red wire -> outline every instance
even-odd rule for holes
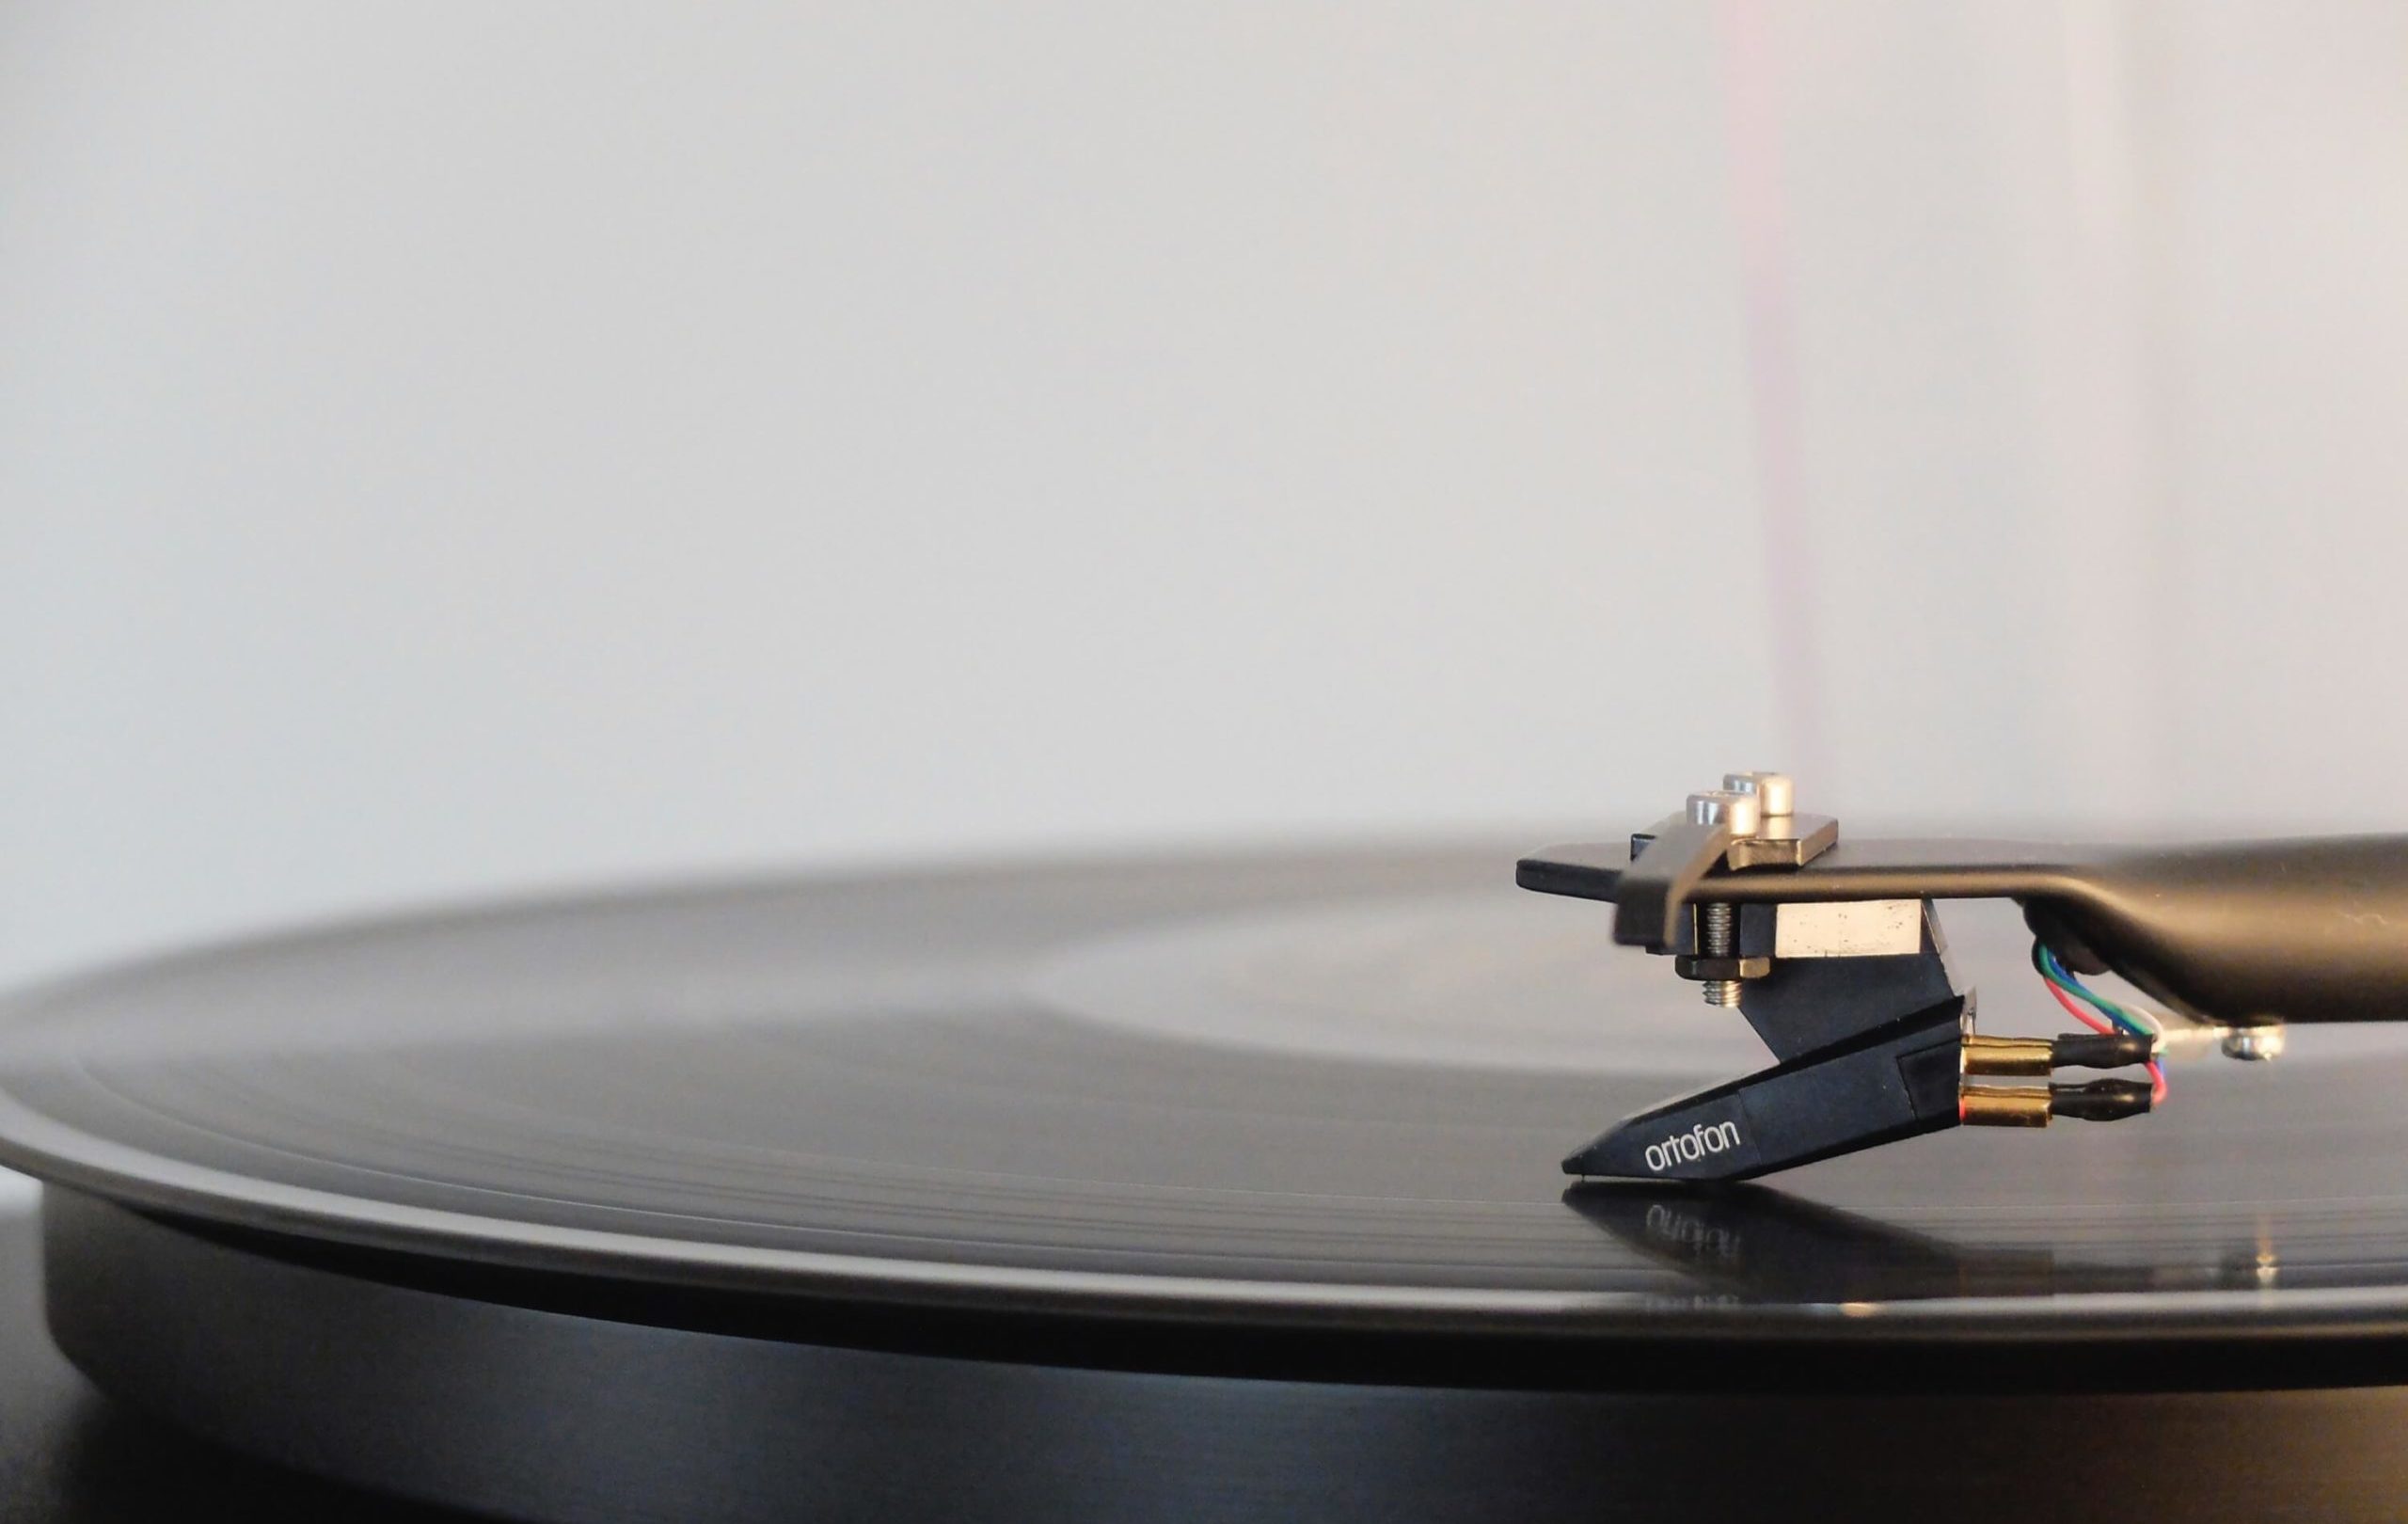
[[[2093,1030],[2103,1035],[2115,1035],[2115,1028],[2110,1023],[2075,1000],[2052,980],[2043,979],[2044,985],[2052,995],[2066,1010]]]
[[[2061,1007],[2094,1031],[2106,1035],[2115,1035],[2116,1028],[2071,997],[2054,982],[2044,978],[2043,984]],[[2145,1066],[2151,1077],[2152,1106],[2162,1103],[2166,1092],[2166,1082],[2161,1063],[2152,1057]]]

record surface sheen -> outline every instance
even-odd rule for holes
[[[1484,849],[1094,864],[753,884],[520,905],[329,929],[169,959],[22,994],[0,1016],[0,1158],[24,1169],[174,1217],[530,1269],[865,1299],[1444,1331],[1521,1325],[1569,1337],[1690,1328],[1925,1335],[2011,1327],[2408,1326],[2408,1037],[2380,1028],[2297,1031],[2279,1063],[2178,1065],[2167,1108],[2139,1121],[2014,1134],[1962,1129],[1818,1165],[1732,1192],[1568,1186],[1558,1161],[1620,1115],[1766,1061],[1736,1014],[1710,1009],[1659,960],[1611,945],[1605,908],[1514,891],[1509,844]],[[1985,1031],[2055,1031],[2010,909],[1944,905],[1959,979],[1979,990]]]

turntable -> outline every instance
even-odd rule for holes
[[[164,959],[25,992],[0,1018],[0,1160],[41,1177],[49,1324],[60,1348],[112,1398],[281,1468],[436,1504],[542,1520],[863,1518],[1733,1518],[1841,1508],[1982,1518],[2395,1516],[2408,1481],[2408,1033],[2387,1024],[2289,1026],[2281,1062],[2240,1065],[2172,1040],[2066,1050],[2172,1069],[2177,1103],[2157,1106],[2137,1066],[2113,1093],[2129,1121],[2004,1134],[1936,1125],[1893,1147],[1800,1151],[1758,1183],[1565,1178],[1562,1162],[1599,1124],[1762,1066],[1766,1040],[1615,945],[1591,897],[1616,897],[1623,939],[1686,960],[1757,956],[1696,948],[1698,904],[1755,905],[1881,860],[1846,842],[1810,863],[1732,865],[1732,831],[1685,815],[1630,842],[1529,857],[1514,887],[1513,846],[1047,864],[596,895],[335,927]],[[1989,1063],[2048,1060],[2059,1007],[2024,964],[2034,929],[2002,902],[1964,906],[1946,954],[1983,976],[1980,1025],[1934,1024],[1947,1044],[1997,1037],[1948,1076],[1951,1102]],[[1912,901],[1909,961],[1936,953],[1923,902],[1950,887],[1861,870],[1881,897]],[[2102,956],[2081,919],[2054,924],[2059,952]],[[2202,988],[2137,962],[2161,999]],[[1691,961],[1699,984],[1769,975]]]

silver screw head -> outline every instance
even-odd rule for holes
[[[2281,1024],[2273,1024],[2239,1027],[2228,1031],[2221,1040],[2221,1051],[2227,1057],[2246,1061],[2270,1061],[2279,1056],[2286,1047],[2286,1031]]]
[[[1794,783],[1788,775],[1766,771],[1727,772],[1722,781],[1722,791],[1754,795],[1757,800],[1763,816],[1775,818],[1794,815]]]
[[[1688,795],[1687,818],[1694,824],[1721,825],[1732,837],[1754,836],[1762,824],[1762,807],[1754,795],[1729,791],[1710,791]]]

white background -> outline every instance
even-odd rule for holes
[[[2408,11],[2393,5],[1462,4],[656,6],[0,6],[0,975],[12,980],[161,943],[436,896],[736,867],[1195,842],[1384,836],[1496,823],[1609,831],[1733,765],[1786,766],[1841,814],[2052,818],[2086,829],[2291,820],[2408,829],[2399,662],[2408,612]]]

